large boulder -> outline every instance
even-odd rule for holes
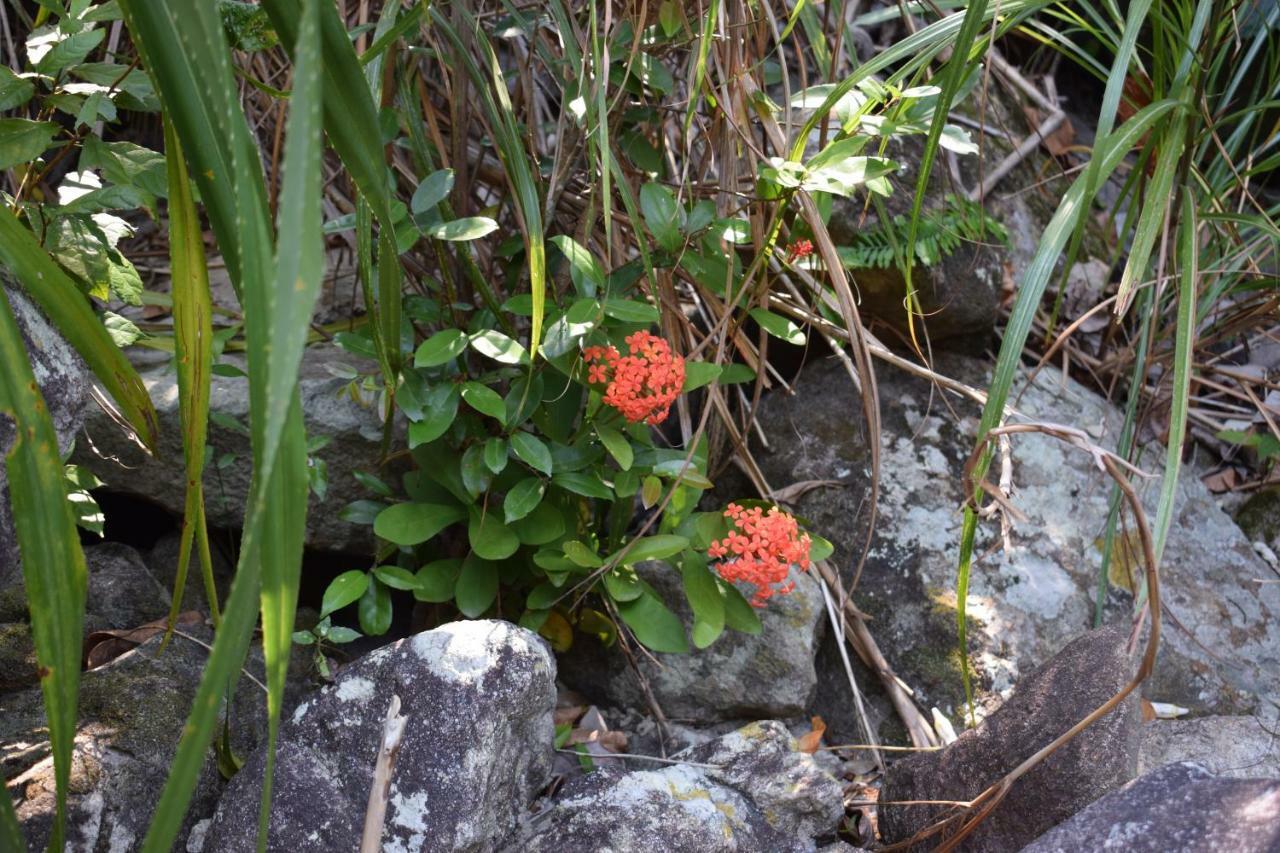
[[[980,411],[978,405],[892,367],[876,365],[882,418],[880,492],[874,540],[855,598],[894,671],[912,687],[925,708],[935,706],[959,724],[964,700],[956,637],[957,565],[964,495],[962,469],[971,450]],[[1087,454],[1043,435],[1023,434],[1012,437],[1012,504],[1026,516],[1012,530],[1010,550],[1003,549],[996,521],[980,523],[967,604],[970,667],[975,674],[981,714],[1005,696],[1020,677],[1093,623],[1101,547],[1112,485]],[[1280,585],[1254,582],[1271,574],[1232,519],[1223,512],[1192,470],[1179,479],[1174,513],[1161,564],[1163,598],[1168,613],[1155,675],[1143,689],[1148,696],[1205,713],[1243,713],[1260,707],[1258,696],[1280,697]],[[835,560],[849,579],[864,539],[869,495],[869,457],[860,399],[839,362],[829,360],[809,364],[794,385],[794,397],[774,392],[761,403],[758,422],[774,442],[754,454],[773,489],[806,480],[836,480],[844,487],[812,490],[795,501],[795,510],[836,545]],[[1102,447],[1115,447],[1123,418],[1113,405],[1061,373],[1045,371],[1032,381],[1018,380],[1012,396],[1021,420],[1074,425]],[[815,707],[840,738],[857,738],[838,653],[826,642],[819,656],[819,691]],[[982,361],[954,355],[936,359],[939,372],[984,389],[990,372]],[[1109,586],[1103,619],[1128,621],[1133,597],[1121,584]],[[1152,520],[1160,486],[1159,477],[1136,481]],[[1152,447],[1141,458],[1144,469],[1158,471],[1164,448]],[[882,734],[894,738],[895,728],[887,723]],[[876,681],[863,669],[863,683]]]
[[[1280,778],[1280,735],[1258,718],[1250,716],[1211,716],[1199,718],[1151,721],[1143,724],[1138,772],[1142,773],[1172,763],[1191,761],[1203,766],[1215,775],[1238,778]]]
[[[9,303],[30,360],[36,382],[41,392],[58,437],[60,452],[68,452],[91,402],[89,373],[78,355],[46,319],[35,304],[1,272],[0,284]],[[13,422],[0,413],[0,588],[14,586],[21,578],[18,547],[11,512],[4,458],[12,449],[15,435]]]
[[[886,843],[903,842],[946,815],[948,806],[894,805],[908,801],[971,800],[1106,701],[1131,680],[1136,665],[1127,650],[1127,629],[1121,624],[1088,633],[1068,645],[1048,663],[1025,678],[1002,707],[941,751],[916,753],[889,766],[881,793],[880,832]],[[1138,696],[1132,693],[1123,703],[1021,777],[999,805],[957,849],[995,853],[1017,849],[1089,803],[1130,780],[1136,772],[1139,730]],[[933,849],[936,838],[918,848]]]
[[[764,629],[756,637],[728,629],[708,648],[696,651],[690,639],[690,653],[642,655],[636,661],[665,715],[702,722],[773,717],[784,718],[802,715],[818,685],[813,659],[826,616],[819,583],[804,572],[792,569],[793,592],[771,598],[759,614]],[[597,700],[625,708],[646,708],[646,699],[635,673],[617,647],[606,648],[591,637],[579,637],[565,658],[561,677],[572,687]],[[658,561],[639,565],[639,572],[690,631],[693,621],[678,570]]]
[[[674,764],[654,770],[621,771],[602,769],[572,780],[524,822],[520,835],[503,849],[513,853],[591,853],[595,851],[660,849],[674,853],[713,853],[717,851],[814,851],[816,837],[833,837],[844,812],[841,783],[817,767],[811,756],[796,751],[795,742],[782,724],[766,720],[676,755]]]
[[[207,659],[207,648],[176,635],[162,652],[158,636],[103,667],[83,673],[81,680],[78,724],[73,755],[68,810],[68,849],[102,853],[139,849],[168,774]],[[47,846],[55,805],[55,785],[41,691],[36,688],[0,694],[0,773],[5,779],[26,839],[32,851]],[[239,754],[246,754],[258,742],[265,701],[259,688],[246,680],[236,689],[229,720],[232,747]],[[196,822],[211,815],[224,784],[211,750],[199,773],[189,809],[179,834],[179,850]],[[211,631],[190,626],[185,632],[211,643]],[[255,653],[246,667],[262,678],[261,657]]]
[[[1128,853],[1200,853],[1204,851],[1230,851],[1234,853],[1274,853],[1280,849],[1280,779],[1233,779],[1216,777],[1200,765],[1188,762],[1168,765],[1153,771],[1101,799],[1025,847],[1021,853],[1077,853],[1081,851],[1124,851]]]
[[[392,779],[382,842],[387,851],[487,851],[510,833],[520,815],[550,778],[554,735],[555,661],[545,643],[531,632],[498,620],[455,622],[378,649],[344,668],[335,683],[297,706],[282,728],[276,767],[268,849],[298,851],[358,850],[385,716],[393,695],[399,695],[406,724]],[[256,850],[257,820],[265,751],[255,753],[230,785],[205,836],[204,850],[215,853]]]
[[[170,593],[151,573],[140,554],[128,545],[114,542],[104,542],[84,548],[88,577],[88,592],[86,604],[86,626],[95,630],[104,628],[117,629],[132,628],[165,617],[170,609]]]
[[[325,550],[367,551],[372,542],[371,527],[341,521],[338,514],[349,502],[371,497],[352,475],[355,471],[379,472],[382,452],[383,422],[376,407],[357,400],[348,387],[351,381],[335,375],[330,365],[367,372],[372,369],[334,346],[324,345],[306,349],[300,371],[300,391],[308,435],[329,440],[311,456],[327,468],[327,490],[323,500],[312,493],[306,538],[308,547]],[[84,425],[91,442],[78,447],[73,459],[96,474],[110,489],[153,501],[181,516],[185,505],[185,485],[177,377],[167,362],[139,369],[157,411],[160,427],[158,449],[153,457],[139,448],[102,412],[91,412]],[[213,463],[205,468],[205,488],[208,522],[212,527],[240,528],[252,473],[249,433],[249,398],[247,378],[214,375],[211,390],[209,437]],[[243,358],[231,353],[223,360],[243,368]]]

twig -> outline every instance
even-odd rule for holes
[[[393,772],[408,718],[400,714],[401,701],[399,696],[393,694],[386,715],[367,806],[360,848],[360,853],[378,853],[382,850],[381,839]]]
[[[606,760],[615,758],[650,761],[664,764],[681,765],[718,770],[723,769],[724,765],[687,761],[676,758],[671,758],[623,753],[616,753],[610,752],[606,755],[592,755],[593,760]],[[578,755],[583,754],[574,749],[556,748],[556,752]]]

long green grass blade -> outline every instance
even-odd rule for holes
[[[25,846],[17,818],[7,786],[0,786],[0,848],[17,851]]]
[[[25,289],[81,357],[114,401],[140,441],[149,448],[156,447],[157,419],[152,402],[136,371],[112,340],[76,285],[49,256],[34,236],[5,205],[0,205],[0,262],[11,269]]]
[[[977,441],[984,442],[988,432],[1000,422],[1030,329],[1057,261],[1071,233],[1080,208],[1093,202],[1082,174],[1067,191],[1048,225],[1020,286],[1004,335],[978,429]],[[1093,156],[1102,159],[1101,174],[1104,178],[1115,170],[1135,144],[1157,122],[1180,108],[1178,101],[1162,100],[1144,107],[1108,137],[1097,142]],[[990,460],[989,450],[974,469],[974,481],[970,486],[971,501],[965,507],[958,562],[957,601],[957,621],[960,635],[966,633],[966,602],[978,516],[976,511],[982,492],[978,484],[985,477]],[[961,647],[962,676],[972,718],[971,682],[966,647]]]
[[[215,627],[221,619],[213,573],[204,503],[203,474],[205,459],[213,358],[212,305],[201,225],[195,206],[181,145],[170,121],[164,120],[169,192],[169,238],[175,348],[186,484],[185,509],[168,628],[171,633],[181,606],[193,542],[198,544],[206,595]]]
[[[49,849],[62,850],[76,721],[87,570],[66,491],[57,436],[34,376],[6,294],[0,288],[0,413],[15,425],[15,442],[5,461],[15,528],[18,542],[54,762],[56,786],[55,814]]]
[[[304,0],[303,15],[294,52],[294,85],[286,131],[283,187],[281,194],[275,288],[281,299],[277,307],[271,380],[296,389],[297,373],[325,266],[321,216],[322,86],[319,16],[320,0]],[[306,452],[301,428],[290,429],[280,449],[281,459],[268,502],[284,515],[276,536],[267,537],[264,547],[261,596],[263,642],[268,689],[268,748],[259,823],[258,851],[265,851],[279,720],[282,708],[297,598],[307,503]],[[291,393],[292,422],[301,425],[301,410],[296,393]]]

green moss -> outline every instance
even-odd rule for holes
[[[1237,512],[1235,520],[1244,532],[1252,541],[1273,542],[1280,534],[1280,487],[1271,487],[1258,491],[1242,504]]]

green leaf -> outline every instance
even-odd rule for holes
[[[499,437],[491,437],[484,445],[484,463],[494,475],[499,474],[506,466],[508,458],[506,441]]]
[[[416,586],[413,594],[418,601],[437,603],[447,602],[453,600],[456,584],[464,561],[457,558],[450,558],[431,562],[423,566],[416,574]]]
[[[326,638],[330,643],[343,644],[348,643],[360,638],[362,635],[353,629],[342,626],[331,627]]]
[[[378,514],[374,523],[374,530],[377,535],[397,545],[412,546],[426,541],[448,526],[465,517],[465,512],[459,506],[422,503],[402,503],[388,507]]]
[[[831,556],[834,551],[834,547],[832,543],[826,539],[816,534],[810,533],[811,544],[810,545],[809,557],[811,561],[817,561],[824,560]]]
[[[565,554],[576,565],[586,568],[597,568],[603,565],[604,560],[591,548],[578,540],[571,540],[564,543],[562,547]]]
[[[516,533],[521,543],[529,545],[541,545],[556,541],[564,534],[566,528],[563,513],[549,502],[543,501],[525,517],[511,522],[510,526]]]
[[[526,599],[526,607],[531,610],[548,610],[561,596],[566,595],[565,591],[548,582],[544,582],[531,590]]]
[[[468,241],[481,238],[498,229],[497,222],[487,217],[467,217],[438,224],[426,230],[427,235],[433,238],[448,241]]]
[[[530,433],[521,431],[512,434],[511,441],[512,448],[519,459],[523,461],[535,470],[550,476],[553,471],[553,461],[551,453],[544,442]]]
[[[643,506],[648,509],[656,505],[661,498],[662,490],[662,483],[660,479],[653,475],[648,475],[643,480],[641,493]]]
[[[485,512],[472,508],[470,522],[468,528],[468,538],[473,551],[478,556],[487,560],[502,560],[512,555],[520,547],[520,541],[516,533],[499,519],[495,512]]]
[[[761,308],[756,308],[749,312],[750,316],[769,334],[788,343],[795,345],[804,345],[806,337],[803,331],[793,322],[789,319]]]
[[[494,418],[505,423],[506,408],[502,398],[494,391],[481,383],[474,381],[463,382],[461,393],[462,399],[476,411]]]
[[[35,88],[33,83],[29,80],[18,76],[5,65],[0,65],[0,111],[9,111],[21,106],[27,102],[34,94]]]
[[[426,177],[417,187],[411,199],[410,209],[415,219],[432,210],[442,201],[446,199],[452,189],[454,182],[454,173],[452,169],[443,169],[434,172]]]
[[[545,483],[539,477],[528,477],[515,485],[507,492],[504,502],[504,519],[509,524],[525,517],[537,507],[541,501],[545,490]]]
[[[733,384],[747,382],[754,382],[756,378],[756,373],[744,364],[736,363],[725,365],[719,379],[719,384]],[[686,369],[687,371],[689,366],[687,363]]]
[[[659,560],[685,551],[689,546],[689,541],[686,537],[668,534],[663,534],[644,537],[634,541],[625,556],[625,561],[629,564],[650,560]]]
[[[420,345],[415,354],[415,367],[435,367],[446,363],[456,358],[466,350],[469,340],[466,334],[460,329],[447,329],[437,333]]]
[[[470,339],[472,348],[483,355],[504,364],[527,364],[529,361],[527,352],[521,344],[509,337],[493,329],[489,329],[472,335]]]
[[[416,590],[417,582],[415,575],[400,567],[392,565],[383,565],[377,567],[373,570],[376,577],[390,588],[406,591]]]
[[[679,619],[654,594],[646,592],[633,600],[617,604],[619,614],[641,643],[653,651],[671,653],[687,653],[689,649],[684,627]]]
[[[410,449],[435,441],[446,432],[453,423],[456,417],[460,395],[458,387],[450,383],[435,386],[428,393],[423,402],[424,418],[420,421],[409,425],[409,445]]]
[[[699,649],[708,647],[720,636],[725,627],[725,601],[719,583],[707,567],[706,560],[699,555],[691,555],[683,561],[682,576],[684,591],[695,618],[692,633],[694,644]]]
[[[630,443],[622,433],[613,428],[597,423],[595,427],[596,432],[601,441],[622,470],[626,471],[630,469],[634,460],[634,453]]]
[[[659,313],[656,307],[647,303],[628,300],[614,299],[604,302],[603,309],[605,315],[629,324],[656,324],[659,320]]]
[[[292,635],[293,642],[302,645],[313,645],[316,641],[315,635],[309,631],[295,631]]]
[[[369,577],[366,572],[358,570],[350,570],[339,575],[330,582],[323,595],[322,602],[321,617],[326,616],[354,602],[363,596],[369,584]]]
[[[61,129],[57,123],[46,121],[37,121],[21,118],[0,118],[0,171],[31,162],[41,156],[52,144],[53,137]]]
[[[53,76],[58,72],[69,66],[79,64],[102,42],[106,35],[106,31],[102,29],[93,29],[69,35],[56,27],[42,27],[32,32],[26,43],[29,58],[37,72],[47,76]]]
[[[740,632],[755,636],[760,635],[764,630],[758,614],[757,608],[753,607],[733,585],[723,581],[717,581],[723,593],[725,624],[729,627]]]
[[[566,235],[558,235],[549,239],[569,261],[571,279],[580,295],[589,298],[595,296],[598,290],[603,289],[605,285],[605,272],[591,253],[572,238]]]
[[[455,585],[454,598],[459,610],[469,618],[477,618],[486,612],[496,599],[499,581],[497,564],[472,553],[468,555],[463,563]]]
[[[722,374],[721,366],[708,362],[686,362],[685,366],[685,380],[682,391],[687,392],[706,385],[715,380]]]
[[[682,240],[680,232],[680,209],[672,192],[664,186],[654,183],[647,183],[641,187],[639,195],[640,205],[646,226],[660,246],[668,252],[678,251]]]
[[[567,472],[554,475],[552,483],[567,491],[587,497],[611,500],[615,497],[611,489],[597,476],[583,472]]]
[[[366,635],[379,636],[386,633],[391,624],[393,608],[389,588],[376,579],[372,579],[359,602],[358,613],[360,626]]]
[[[484,447],[480,445],[472,445],[463,454],[460,467],[463,484],[471,498],[476,498],[487,490],[492,479],[492,474],[485,463],[484,454]]]

